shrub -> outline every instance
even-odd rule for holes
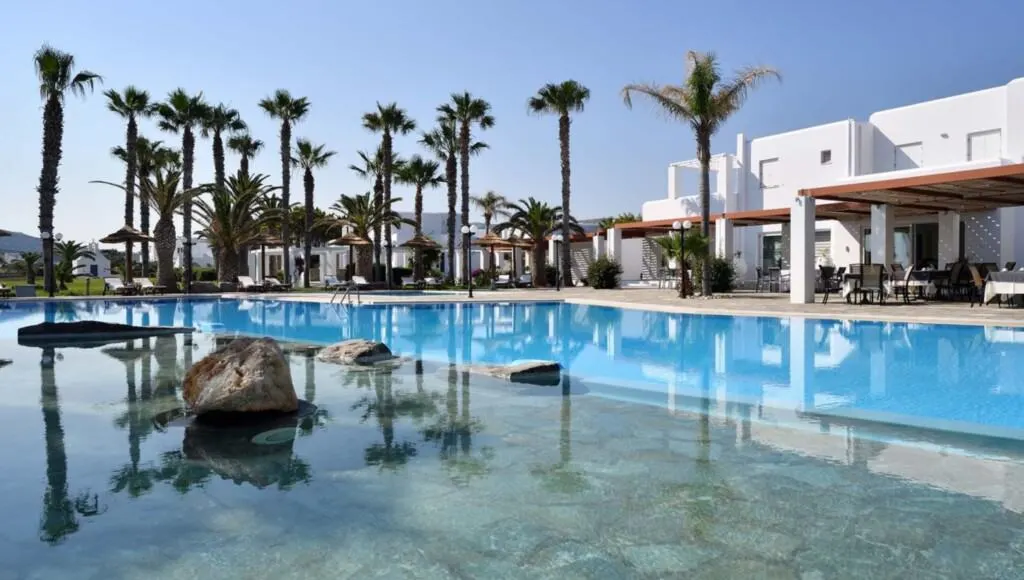
[[[620,277],[623,271],[619,263],[611,259],[606,256],[602,256],[589,265],[586,277],[592,288],[599,289],[610,289],[619,287]]]
[[[476,270],[472,273],[474,285],[478,287],[488,287],[494,278],[489,270]]]
[[[734,289],[735,279],[735,267],[732,261],[719,257],[715,257],[711,259],[711,280],[712,292],[719,293],[726,293],[730,292]],[[702,287],[702,269],[699,264],[693,269],[694,284],[696,288]]]
[[[213,282],[217,280],[217,271],[213,268],[197,267],[193,269],[193,281],[209,282]]]

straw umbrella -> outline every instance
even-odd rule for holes
[[[421,262],[422,250],[427,249],[441,249],[441,245],[432,239],[426,236],[421,233],[417,233],[411,238],[399,246],[403,248],[411,248],[415,250],[416,267],[420,271],[415,274],[418,282],[423,276]]]
[[[264,232],[259,235],[252,243],[258,243],[260,247],[260,277],[264,280],[267,278],[266,273],[266,258],[265,251],[267,246],[277,246],[282,245],[280,238],[271,234]]]
[[[489,248],[489,269],[492,275],[492,280],[495,271],[494,254],[495,248],[510,248],[514,247],[507,240],[492,232],[487,232],[484,236],[474,241],[473,244],[483,248]]]
[[[355,270],[353,255],[353,251],[354,247],[372,245],[370,240],[351,233],[349,233],[329,241],[329,245],[346,246],[349,248],[349,258],[348,262],[353,265],[353,273]]]
[[[130,245],[137,242],[146,242],[153,241],[153,238],[139,231],[128,225],[126,225],[116,231],[100,239],[101,243],[113,244],[124,243],[126,246],[126,253],[127,254],[126,264],[132,264],[130,253]],[[132,282],[132,267],[126,268],[124,280],[127,285]]]

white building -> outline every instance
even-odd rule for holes
[[[91,253],[93,257],[80,257],[73,262],[73,271],[75,275],[84,276],[100,277],[102,278],[111,276],[111,267],[110,262],[107,258],[101,251],[97,242],[93,241],[88,244],[87,250]]]
[[[192,261],[193,267],[214,267],[214,256],[209,246],[206,241],[200,238],[194,238],[191,245],[192,253]],[[184,264],[184,256],[183,252],[184,248],[183,238],[179,238],[176,242],[174,256],[174,267],[178,268],[182,268]],[[151,256],[156,256],[152,253]]]
[[[1024,78],[1003,86],[874,113],[865,121],[848,120],[752,139],[737,135],[735,152],[713,156],[711,181],[714,247],[718,256],[732,256],[747,282],[755,278],[757,268],[793,268],[793,292],[804,301],[808,286],[796,283],[801,274],[827,262],[841,267],[856,263],[891,263],[940,266],[962,257],[972,262],[1004,264],[1024,257],[1024,212],[1010,187],[1024,188],[1024,167],[1011,167],[1024,161]],[[666,231],[674,220],[699,220],[697,188],[698,162],[686,161],[669,166],[667,198],[643,203],[641,222],[608,231],[607,241],[594,241],[614,256],[638,253],[625,247],[631,236],[648,237]],[[799,239],[789,233],[801,226]],[[872,237],[872,228],[887,234]],[[877,255],[891,255],[889,260],[877,260]],[[813,215],[813,224],[803,225]]]

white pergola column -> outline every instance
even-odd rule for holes
[[[592,257],[594,261],[602,257],[605,253],[606,249],[605,238],[599,234],[595,234],[592,239]]]
[[[606,252],[609,258],[618,262],[621,262],[622,256],[622,245],[621,231],[616,228],[612,228],[607,231]]]
[[[733,224],[731,220],[726,218],[719,218],[715,223],[715,255],[726,260],[731,260],[733,255],[733,241],[734,237],[733,233]]]
[[[790,238],[790,299],[793,304],[805,304],[814,302],[815,282],[815,264],[814,249],[816,214],[814,197],[797,196],[791,207]]]
[[[892,206],[888,204],[872,204],[870,218],[871,226],[871,244],[870,248],[872,264],[888,265],[892,260],[894,251],[894,230],[895,220]]]
[[[957,212],[950,211],[938,213],[938,263],[935,267],[942,268],[947,264],[955,262],[959,259],[960,237],[960,214]]]
[[[556,255],[557,247],[556,242],[552,239],[547,240],[547,251],[546,260],[548,265],[554,266],[556,263]]]

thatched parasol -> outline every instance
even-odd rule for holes
[[[498,248],[510,248],[514,246],[509,241],[492,232],[489,232],[480,238],[472,242],[473,244],[481,247]]]
[[[261,279],[266,279],[266,261],[265,250],[267,246],[278,246],[282,245],[280,238],[271,234],[266,232],[261,232],[252,242],[260,245],[260,275]]]
[[[153,238],[139,231],[128,225],[125,225],[116,231],[100,239],[101,243],[113,244],[124,243],[126,247],[126,258],[125,283],[130,284],[132,280],[132,267],[131,244],[138,242],[144,242],[153,241]]]
[[[333,245],[348,246],[362,246],[371,245],[372,243],[369,239],[352,234],[347,234],[329,241],[329,244]]]
[[[399,245],[400,247],[418,249],[440,249],[441,245],[434,240],[422,234],[415,234],[413,237]]]

